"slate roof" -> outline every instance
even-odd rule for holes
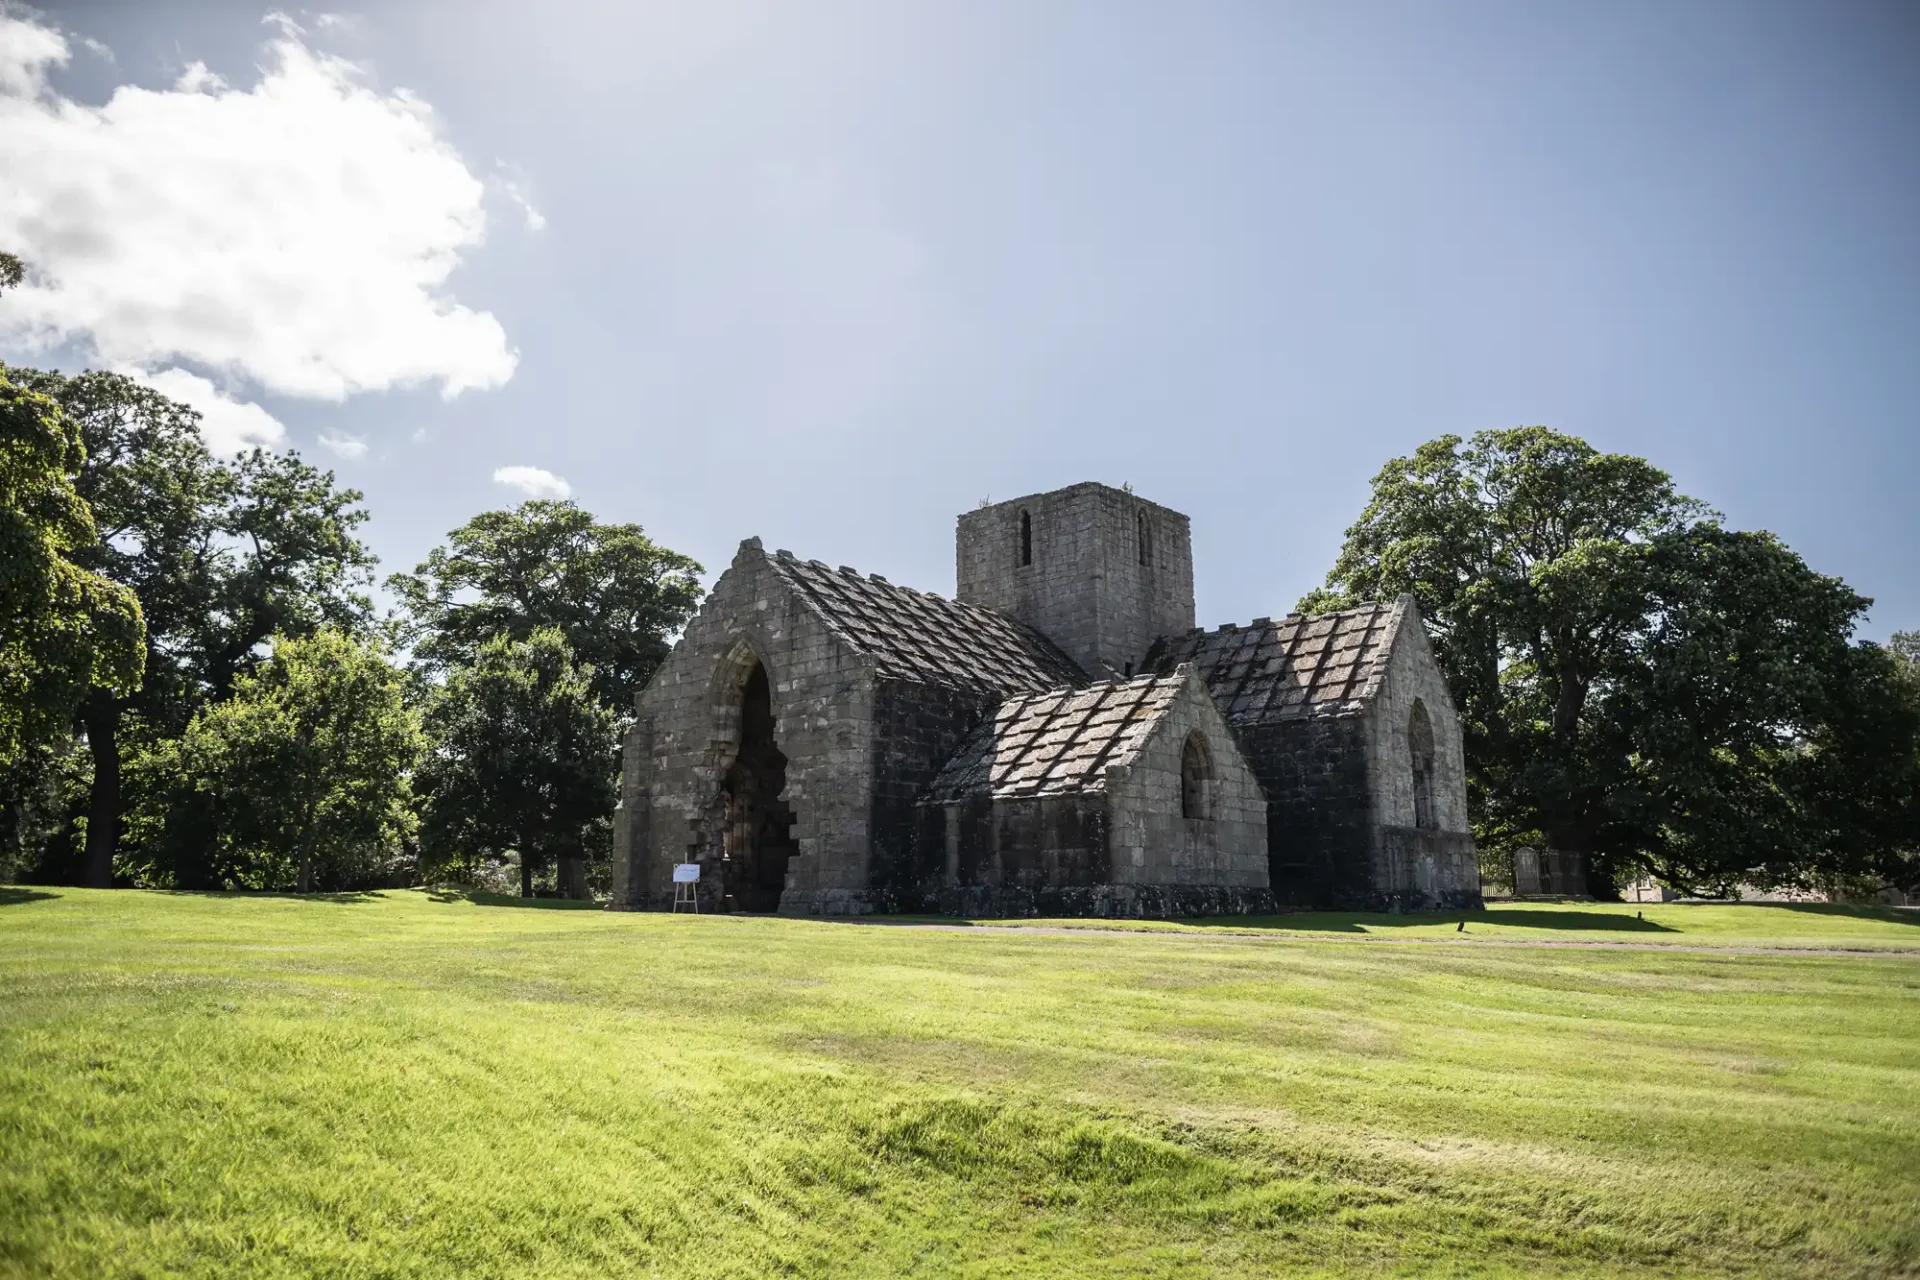
[[[836,570],[819,561],[801,561],[782,549],[768,558],[776,572],[810,602],[829,629],[852,647],[874,658],[880,675],[929,684],[991,692],[1004,696],[1060,686],[1085,684],[1086,676],[1071,659],[1039,633],[997,612],[902,587],[844,566]]]
[[[1133,760],[1190,677],[1186,670],[1076,688],[1058,689],[1011,699],[974,732],[937,777],[928,792],[929,802],[941,803],[970,796],[1017,798],[1105,791],[1107,767]]]
[[[1309,717],[1358,714],[1379,690],[1395,635],[1412,602],[1409,596],[1397,601],[1309,617],[1293,614],[1278,621],[1261,618],[1246,626],[1227,625],[1215,631],[1199,630],[1158,641],[1143,663],[1145,669],[1164,672],[1191,663],[1206,681],[1218,707],[1230,723],[1243,725]]]

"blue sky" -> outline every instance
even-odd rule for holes
[[[953,517],[979,502],[1089,479],[1122,483],[1193,516],[1201,623],[1281,613],[1322,578],[1380,463],[1438,434],[1540,422],[1655,461],[1740,528],[1767,528],[1877,602],[1867,635],[1920,624],[1920,10],[1909,3],[1074,4],[387,5],[333,14],[200,4],[13,9],[13,105],[43,142],[9,156],[22,191],[72,180],[81,132],[115,180],[0,216],[0,231],[62,271],[133,281],[152,305],[116,306],[52,278],[24,301],[34,327],[0,331],[0,356],[24,363],[116,363],[221,398],[233,431],[275,432],[365,491],[383,571],[409,567],[453,525],[520,495],[493,477],[501,467],[540,468],[601,517],[635,521],[718,572],[742,537],[950,592]],[[67,56],[34,62],[33,32],[57,34]]]

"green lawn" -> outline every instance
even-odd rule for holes
[[[1457,934],[1464,931],[1472,940],[1576,942],[1588,945],[1645,944],[1783,949],[1920,951],[1920,910],[1867,909],[1819,904],[1703,904],[1499,903],[1484,911],[1402,915],[1320,912],[1182,922],[1073,920],[1000,920],[971,922],[980,926],[1113,929],[1198,933],[1278,932],[1301,936],[1369,936],[1380,939],[1461,941]]]
[[[1275,1274],[1920,1274],[1920,923],[1913,914],[1751,906],[1523,907],[1450,918],[1317,916],[1140,931],[895,928],[768,919],[622,915],[393,893],[341,900],[0,889],[0,1274],[96,1276],[1270,1275]],[[1511,945],[1528,937],[1650,944],[1609,948]],[[1859,954],[1750,953],[1778,944]]]

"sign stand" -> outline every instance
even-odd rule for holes
[[[697,886],[700,876],[701,868],[698,863],[690,863],[676,864],[673,874],[675,894],[672,910],[677,913],[683,905],[691,909],[695,914],[699,913],[697,894]]]

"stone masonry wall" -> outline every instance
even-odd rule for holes
[[[651,815],[652,718],[642,715],[637,717],[623,741],[620,793],[614,816],[611,903],[617,907],[629,907],[645,896],[651,831]],[[636,707],[643,700],[636,697]]]
[[[1479,905],[1480,897],[1479,869],[1467,811],[1464,748],[1457,712],[1410,598],[1402,605],[1410,612],[1399,628],[1380,691],[1366,712],[1369,772],[1377,830],[1372,857],[1375,904],[1398,909],[1425,910]],[[1424,707],[1432,729],[1434,752],[1432,791],[1434,827],[1423,831],[1416,826],[1411,746],[1408,731],[1416,703]]]
[[[1112,879],[1115,884],[1206,885],[1264,890],[1269,886],[1266,796],[1244,760],[1204,683],[1195,676],[1169,708],[1135,761],[1108,771]],[[1182,760],[1188,736],[1197,732],[1206,744],[1213,774],[1206,786],[1205,817],[1191,818],[1182,814]]]
[[[1372,804],[1364,726],[1359,716],[1309,717],[1235,727],[1242,752],[1266,793],[1270,886],[1275,899],[1287,906],[1358,909],[1371,902]]]
[[[1189,631],[1194,625],[1192,550],[1188,517],[1105,484],[1086,483],[988,506],[959,517],[956,545],[958,600],[991,608],[1027,623],[1049,637],[1090,674],[1134,672],[1156,637]],[[1031,520],[1031,564],[1021,564],[1021,514]],[[1146,564],[1141,564],[1142,521],[1148,533]]]
[[[767,666],[778,746],[788,759],[784,798],[795,814],[799,854],[790,863],[782,913],[856,913],[869,910],[868,857],[873,775],[874,680],[868,663],[822,625],[772,569],[758,539],[748,539],[721,577],[675,649],[637,700],[639,726],[628,738],[615,852],[615,906],[661,908],[672,902],[671,868],[686,859],[718,866],[720,781],[737,748],[738,707],[726,705],[725,693],[749,652]],[[701,884],[703,910],[718,908],[720,886],[710,871]]]
[[[1443,676],[1416,615],[1408,617],[1399,628],[1379,693],[1368,709],[1371,776],[1379,820],[1386,825],[1415,826],[1412,767],[1408,730],[1416,701],[1424,706],[1431,724],[1435,753],[1435,774],[1432,787],[1437,831],[1469,832],[1466,795],[1464,749],[1458,717]]]
[[[874,697],[874,737],[869,894],[876,911],[913,912],[933,909],[947,878],[947,854],[943,816],[939,808],[920,804],[929,784],[969,734],[991,711],[996,702],[988,695],[890,679],[876,681]]]
[[[946,805],[928,805],[923,808],[943,829],[946,862],[934,905],[942,913],[978,916],[1053,914],[1093,887],[1106,885],[1110,874],[1105,796],[1097,792],[1072,795],[992,800],[982,795]]]

